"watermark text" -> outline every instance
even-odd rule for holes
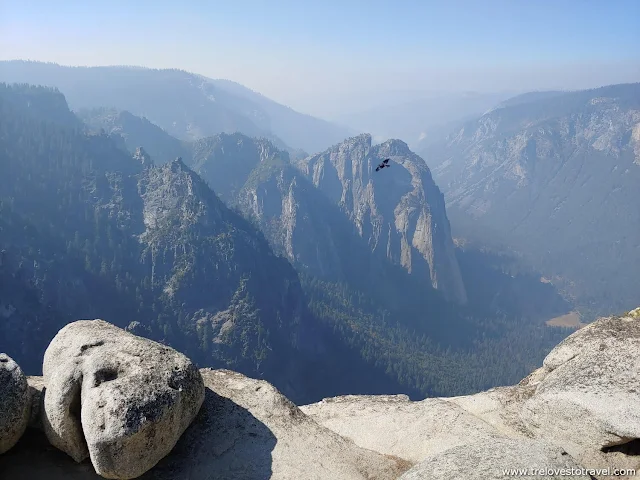
[[[590,476],[594,477],[605,476],[636,476],[636,469],[620,469],[612,468],[592,469],[576,467],[565,468],[535,468],[513,469],[503,469],[502,474],[507,477],[547,476],[553,477],[564,476],[583,476],[588,478]]]

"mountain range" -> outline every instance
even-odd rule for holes
[[[621,311],[636,304],[640,290],[630,276],[640,267],[640,211],[634,203],[640,182],[640,83],[616,85],[578,92],[535,92],[510,99],[476,119],[467,122],[441,141],[432,145],[424,155],[444,193],[455,235],[515,254],[543,273],[547,280],[556,284],[589,316],[609,310]]]
[[[503,272],[504,260],[453,247],[442,197],[423,162],[397,139],[374,147],[369,136],[352,137],[320,154],[298,159],[264,138],[250,138],[241,134],[221,134],[192,141],[172,139],[166,131],[133,114],[100,109],[81,115],[86,124],[69,111],[63,95],[57,90],[26,85],[3,86],[1,97],[0,143],[4,152],[0,189],[2,311],[2,337],[12,339],[10,353],[27,371],[37,373],[42,349],[61,326],[76,318],[104,318],[131,331],[179,347],[201,365],[229,368],[268,379],[300,403],[335,394],[404,392],[414,396],[474,391],[522,377],[567,331],[545,327],[543,320],[565,312],[568,307],[550,286],[525,273],[513,275]],[[371,168],[383,156],[391,157],[394,166],[374,177]],[[542,308],[531,309],[513,295],[522,292]],[[141,142],[163,158],[156,163]],[[506,361],[504,348],[518,352]]]
[[[480,93],[474,92],[427,94],[422,94],[414,91],[412,98],[351,113],[336,116],[337,121],[371,133],[373,137],[382,139],[393,138],[401,138],[413,149],[418,152],[440,137],[443,132],[447,133],[464,120],[470,120],[476,118],[499,103],[512,97],[512,93]]]
[[[265,136],[282,148],[286,146],[311,152],[319,151],[353,134],[353,130],[294,111],[234,82],[226,80],[217,80],[175,69],[162,70],[120,66],[106,67],[68,67],[46,62],[10,61],[0,61],[0,81],[11,83],[25,83],[55,87],[64,93],[71,109],[78,110],[89,108],[106,107],[126,110],[137,116],[145,117],[177,138],[183,140],[193,140],[219,133],[233,133],[237,131],[250,136]]]
[[[5,320],[2,335],[15,338],[13,355],[29,372],[38,373],[37,358],[55,330],[76,318],[101,318],[187,352],[199,365],[230,368],[270,380],[298,402],[341,393],[407,393],[412,396],[468,393],[522,378],[569,330],[545,325],[546,320],[577,310],[584,320],[606,311],[627,309],[636,304],[638,291],[626,272],[638,267],[639,218],[631,203],[640,163],[638,85],[619,85],[583,92],[534,92],[499,101],[474,118],[454,120],[423,140],[420,157],[401,139],[374,141],[372,135],[333,130],[228,81],[217,81],[175,70],[151,70],[126,67],[76,68],[30,62],[0,62],[0,73],[37,83],[61,84],[60,90],[23,84],[2,87],[3,160],[0,184],[2,250],[0,312]],[[308,155],[302,133],[284,128],[297,122],[318,142]],[[374,166],[387,157],[392,167],[376,172]],[[75,100],[73,113],[67,104],[65,88]]]

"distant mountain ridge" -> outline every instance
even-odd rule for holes
[[[15,61],[0,61],[0,81],[32,84],[57,87],[66,97],[72,109],[104,107],[126,110],[136,115],[145,117],[181,140],[192,140],[220,133],[233,133],[237,131],[250,136],[263,136],[290,146],[312,152],[323,149],[349,136],[353,131],[313,117],[296,112],[233,82],[213,79],[171,68],[163,70],[120,66],[98,67],[68,67],[50,63]]]
[[[139,147],[143,146],[155,163],[160,164],[166,163],[184,155],[187,150],[187,143],[171,136],[161,128],[148,120],[134,115],[127,111],[120,111],[115,108],[83,109],[77,112],[77,116],[88,126],[91,131],[98,132],[103,130],[108,134],[122,137],[127,150],[132,153]]]
[[[350,127],[333,123],[316,118],[310,115],[300,113],[287,106],[278,103],[261,94],[233,81],[220,79],[208,80],[214,85],[235,95],[245,98],[260,106],[269,118],[270,129],[288,144],[295,148],[301,148],[311,153],[316,152],[357,133],[357,131]],[[296,139],[295,143],[290,139]]]
[[[585,91],[535,93],[512,100],[461,127],[429,151],[426,158],[446,196],[448,213],[458,234],[481,241],[510,247],[519,252],[573,296],[592,314],[627,308],[637,303],[638,287],[623,272],[637,271],[640,265],[640,211],[634,203],[640,181],[640,83],[609,86]]]
[[[520,104],[524,104],[557,97],[569,92],[563,91],[536,91],[534,92],[529,92],[511,97],[499,103],[492,109],[490,111],[495,109],[515,106]]]
[[[439,131],[448,124],[455,123],[471,118],[475,118],[502,101],[508,99],[510,95],[506,93],[447,93],[435,94],[425,97],[416,92],[415,98],[394,104],[372,108],[364,111],[341,115],[337,119],[346,124],[370,133],[375,138],[398,138],[403,140],[415,151],[420,153],[425,143],[425,137],[434,137],[432,131]]]

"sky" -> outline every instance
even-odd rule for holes
[[[474,1],[380,0],[279,0],[179,1],[115,0],[106,1],[0,0],[0,59],[25,59],[56,62],[65,65],[137,65],[158,68],[179,68],[211,77],[231,79],[298,110],[325,116],[382,102],[404,101],[436,92],[478,91],[487,92],[587,88],[606,84],[640,81],[640,0],[478,0]]]

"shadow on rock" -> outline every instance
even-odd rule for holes
[[[171,454],[161,461],[156,467],[140,478],[144,480],[167,479],[182,478],[195,480],[213,478],[217,480],[268,479],[272,474],[272,452],[277,442],[276,438],[269,428],[255,417],[251,413],[228,398],[221,396],[207,387],[203,405],[197,418],[181,438]]]
[[[276,444],[276,438],[267,426],[254,417],[249,411],[227,398],[221,396],[206,387],[203,406],[195,420],[182,436],[170,454],[139,479],[144,480],[172,480],[176,478],[195,480],[214,478],[218,480],[258,480],[271,478],[272,472],[272,452]],[[0,477],[4,480],[96,480],[102,478],[95,473],[89,460],[78,463],[61,451],[50,445],[42,432],[30,428],[15,447],[0,457]]]

